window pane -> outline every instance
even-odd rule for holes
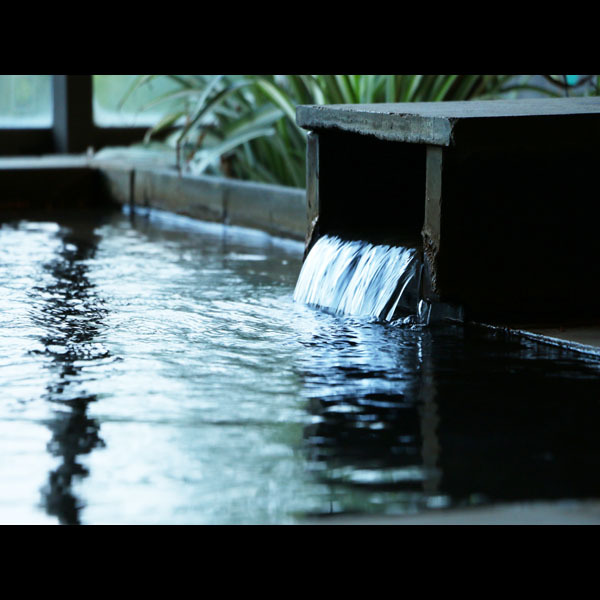
[[[167,101],[146,109],[148,103],[169,92],[181,89],[181,84],[166,76],[157,76],[143,84],[124,100],[133,83],[138,80],[139,75],[93,75],[93,90],[94,122],[100,126],[148,126],[156,124],[161,117],[178,105],[178,101]]]
[[[52,82],[51,75],[0,75],[0,128],[37,128],[50,127],[52,123]]]

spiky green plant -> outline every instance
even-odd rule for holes
[[[552,95],[561,95],[530,84],[527,80],[514,81],[514,76],[505,75],[219,75],[214,76],[148,75],[139,77],[128,93],[158,77],[171,77],[180,88],[148,103],[148,108],[166,101],[177,101],[177,109],[172,110],[147,132],[146,143],[171,129],[163,143],[176,149],[178,165],[195,173],[215,174],[298,187],[305,186],[305,164],[306,132],[295,124],[295,108],[302,104],[342,104],[392,102],[419,102],[499,98],[527,89]]]

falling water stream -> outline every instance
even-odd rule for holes
[[[336,236],[323,236],[317,240],[306,258],[299,276],[294,295],[296,301],[328,309],[336,313],[370,317],[390,321],[400,312],[406,317],[417,314],[419,301],[420,265],[416,249],[372,244],[363,241],[343,240]]]
[[[417,512],[516,500],[597,498],[600,494],[600,398],[600,359],[451,322],[427,327],[404,320],[416,310],[419,266],[413,250],[323,238],[302,267],[303,245],[247,230],[154,213],[16,218],[0,224],[0,523],[187,523],[210,524],[295,523],[342,514],[413,514]]]

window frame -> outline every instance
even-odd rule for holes
[[[51,127],[33,128],[0,128],[0,156],[21,156],[59,153],[74,154],[85,153],[91,146],[95,151],[107,146],[123,146],[142,141],[149,126],[116,127],[95,125],[93,118],[93,75],[52,75],[53,121]]]

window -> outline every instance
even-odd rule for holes
[[[52,126],[52,75],[0,75],[0,128],[47,128]]]

